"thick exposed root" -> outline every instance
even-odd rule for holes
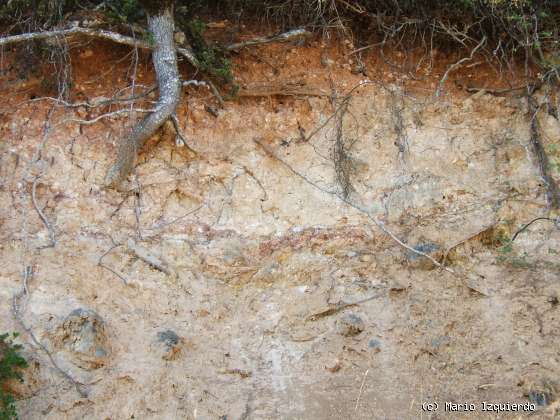
[[[153,61],[159,89],[159,99],[154,111],[137,124],[127,138],[120,143],[116,163],[110,168],[105,178],[105,186],[118,188],[131,172],[134,166],[139,151],[147,140],[160,128],[162,124],[174,114],[180,99],[181,91],[181,85],[177,62],[177,55],[173,39],[174,27],[174,21],[172,11],[169,7],[154,15],[149,15],[148,20],[149,28],[154,40],[155,46],[153,53]]]
[[[527,99],[531,118],[530,123],[530,142],[538,165],[541,178],[544,184],[547,203],[549,210],[556,210],[560,209],[560,189],[549,172],[549,160],[542,144],[537,116],[538,108],[536,101],[530,94]]]

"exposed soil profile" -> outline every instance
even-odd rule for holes
[[[231,58],[238,92],[221,108],[208,85],[193,82],[184,86],[176,115],[185,146],[169,122],[143,146],[134,172],[123,191],[104,188],[103,181],[121,140],[156,98],[150,54],[104,41],[77,38],[71,42],[72,84],[65,104],[53,98],[58,76],[42,72],[20,78],[16,49],[5,51],[2,62],[0,120],[0,331],[20,331],[29,365],[23,384],[14,384],[21,419],[201,419],[556,418],[560,403],[560,232],[557,212],[551,210],[533,142],[535,126],[547,158],[548,182],[560,182],[560,121],[542,105],[553,94],[536,86],[534,125],[526,96],[515,89],[524,81],[500,78],[492,67],[476,60],[450,73],[435,96],[448,67],[462,58],[460,54],[436,52],[416,70],[422,78],[398,70],[417,60],[402,53],[356,55],[350,41],[314,37],[303,42],[269,43],[241,50]],[[179,69],[185,80],[198,78],[184,60]],[[263,35],[249,28],[243,39]],[[136,101],[103,102],[138,95]],[[23,331],[14,311],[35,336]],[[513,411],[514,404],[535,409]]]

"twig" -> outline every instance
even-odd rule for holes
[[[307,142],[316,134],[329,123],[329,121],[337,115],[347,104],[350,98],[346,97],[340,104],[326,121],[314,130],[306,137],[305,141]]]
[[[55,360],[52,354],[37,338],[29,326],[27,326],[23,319],[23,312],[25,308],[25,304],[24,299],[29,296],[29,290],[28,285],[29,281],[32,277],[33,273],[32,267],[26,266],[23,273],[22,282],[22,288],[19,292],[14,294],[12,300],[12,314],[21,327],[28,333],[35,345],[36,345],[45,353],[56,370],[65,378],[74,385],[81,397],[85,398],[89,397],[87,391],[84,389],[85,385],[77,381],[68,373],[61,368]]]
[[[44,97],[36,98],[25,102],[33,102],[46,100],[50,100],[60,104],[68,108],[78,108],[82,107],[87,108],[94,108],[111,105],[118,103],[126,104],[130,102],[134,102],[147,96],[152,92],[154,92],[158,87],[152,86],[140,94],[131,96],[126,98],[118,98],[114,97],[110,99],[108,98],[100,98],[93,102],[77,102],[71,103],[58,98],[48,97]]]
[[[88,120],[79,119],[71,118],[61,121],[58,125],[60,125],[71,122],[76,123],[83,125],[92,125],[103,119],[108,118],[112,118],[119,115],[126,114],[130,114],[131,109],[127,108],[107,113],[102,114],[92,119]],[[153,110],[147,109],[134,109],[131,111],[142,113],[148,113],[153,112]]]
[[[369,372],[369,369],[367,369],[363,377],[358,397],[356,402],[354,411],[357,411],[362,394],[366,379]]]
[[[169,276],[177,277],[177,274],[173,270],[169,268],[169,264],[160,257],[156,256],[147,249],[137,244],[130,238],[127,243],[128,248],[140,259],[153,267]]]
[[[189,48],[183,47],[177,47],[176,49],[178,54],[186,58],[192,66],[197,69],[201,69],[200,63],[193,51]],[[223,98],[214,84],[211,80],[207,80],[208,85],[209,85],[211,90],[218,101],[222,109],[226,106]]]
[[[441,263],[445,264],[450,253],[453,250],[459,246],[467,242],[481,234],[487,231],[495,225],[493,223],[492,225],[485,227],[482,229],[473,234],[472,234],[448,247],[445,251],[442,258]]]
[[[182,82],[182,84],[185,88],[186,87],[193,85],[197,87],[205,87],[209,88],[209,86],[207,82],[205,81],[201,81],[193,79],[192,79]]]
[[[111,31],[97,29],[78,27],[73,27],[73,28],[58,30],[26,33],[17,35],[4,37],[0,38],[0,46],[23,42],[38,40],[43,40],[58,37],[67,37],[75,35],[84,35],[113,41],[114,42],[139,48],[148,49],[152,49],[152,46],[148,42],[119,34]]]
[[[537,217],[532,220],[523,226],[515,232],[511,239],[511,242],[513,242],[519,234],[526,230],[530,225],[537,221],[542,220],[552,221],[553,222],[560,227],[560,218],[555,219],[547,217]]]
[[[274,42],[286,42],[298,39],[307,38],[312,36],[312,33],[304,29],[296,29],[276,35],[265,37],[258,37],[250,40],[232,44],[224,48],[229,51],[234,51],[239,50],[246,47],[251,46]]]
[[[194,80],[187,80],[182,83],[183,86],[186,87],[193,85],[197,87],[201,86],[210,89],[218,101],[222,109],[225,107],[225,103],[223,99],[223,98],[214,84],[211,80],[204,81]]]
[[[50,244],[44,247],[45,248],[56,247],[56,240],[54,230],[47,218],[43,212],[39,207],[36,200],[36,186],[38,181],[40,177],[38,175],[34,181],[32,185],[32,192],[31,196],[33,205],[43,223],[47,229],[49,236]]]
[[[331,307],[323,311],[309,315],[306,319],[310,321],[315,321],[321,318],[335,314],[345,309],[350,307],[354,307],[375,299],[385,296],[385,293],[379,293],[372,296],[359,300],[355,302],[340,302],[331,306]]]
[[[257,89],[242,89],[235,95],[239,97],[259,97],[282,96],[299,96],[322,97],[330,96],[330,95],[320,89],[301,87],[297,88],[286,86],[272,86],[268,87],[264,87]]]
[[[101,267],[106,269],[114,274],[122,280],[125,285],[128,285],[129,282],[127,278],[121,273],[117,271],[109,266],[105,265],[102,261],[110,252],[118,247],[122,246],[122,244],[117,244],[113,246],[108,250],[99,258],[98,265]]]
[[[473,59],[474,54],[481,48],[486,41],[486,36],[484,36],[477,46],[472,50],[469,57],[465,57],[461,59],[455,63],[450,66],[449,67],[440,81],[435,93],[435,97],[439,97],[444,84],[448,77],[450,73],[459,67],[464,63]]]
[[[367,13],[367,10],[361,6],[356,2],[355,3],[357,4],[353,4],[345,0],[335,0],[340,3],[349,9],[353,11],[358,14],[363,14]]]
[[[181,216],[177,217],[170,221],[162,223],[153,227],[147,228],[144,230],[152,231],[159,230],[165,227],[175,223],[178,221],[182,220],[190,215],[195,213],[203,207],[205,203],[203,203],[194,209]],[[150,238],[150,236],[146,237],[145,235],[146,240]]]
[[[500,89],[484,88],[465,84],[460,81],[455,82],[458,87],[463,89],[467,92],[472,93],[477,93],[483,91],[486,93],[497,96],[506,94],[507,93],[512,93],[516,92],[523,93],[526,91],[526,85],[509,88]],[[541,85],[538,81],[535,85]]]
[[[134,172],[134,178],[136,182],[136,187],[133,192],[134,196],[135,210],[135,216],[137,231],[137,236],[138,240],[142,240],[141,216],[141,212],[142,194],[141,184],[135,171]]]
[[[189,146],[185,138],[182,134],[182,132],[180,128],[178,119],[175,113],[170,118],[173,124],[174,128],[176,132],[176,145],[179,146],[185,146],[188,150],[196,155],[199,155],[196,151]]]
[[[211,90],[218,101],[222,109],[225,108],[225,104],[224,100],[219,91],[212,81],[210,80],[207,81],[209,85]]]

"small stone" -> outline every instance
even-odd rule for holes
[[[321,64],[325,67],[332,67],[335,63],[335,61],[329,58],[324,57],[324,58],[321,59]]]
[[[164,360],[170,361],[176,359],[179,355],[181,351],[183,344],[184,340],[180,337],[172,330],[159,331],[157,335],[157,340],[152,347],[160,356]]]
[[[330,364],[325,366],[325,369],[332,373],[336,373],[337,372],[341,369],[342,365],[341,361],[337,358]]]
[[[368,341],[368,348],[371,349],[379,351],[381,346],[381,341],[375,338],[373,338]]]
[[[537,406],[541,406],[541,407],[549,405],[549,404],[551,400],[548,394],[544,392],[541,392],[533,391],[528,394],[528,398],[530,402],[537,405]]]
[[[446,335],[442,335],[444,336],[439,336],[432,339],[430,343],[431,347],[435,350],[436,350],[450,343],[451,341],[450,337]]]
[[[355,336],[359,334],[365,329],[365,325],[362,319],[358,316],[352,313],[342,316],[337,322],[337,329],[339,334],[343,336],[348,337]]]
[[[558,296],[554,295],[552,295],[548,297],[547,300],[548,303],[553,306],[557,306],[559,303],[559,301]]]
[[[105,365],[109,354],[108,340],[105,330],[105,324],[102,318],[93,310],[78,308],[70,313],[64,321],[61,327],[62,345],[71,352],[73,363],[84,369],[96,369]]]

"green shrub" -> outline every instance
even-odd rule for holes
[[[105,3],[108,9],[106,14],[111,18],[122,23],[130,23],[135,22],[141,19],[144,15],[143,9],[139,4],[138,0],[110,0]]]
[[[14,344],[13,340],[19,335],[16,333],[11,334],[6,333],[0,335],[0,420],[10,420],[18,418],[15,405],[15,398],[9,390],[7,386],[8,381],[15,380],[24,381],[20,371],[28,366],[27,361],[18,353],[23,347],[18,344]]]
[[[197,19],[189,19],[186,17],[179,17],[178,24],[185,33],[200,64],[200,70],[205,73],[217,78],[221,83],[230,84],[233,80],[233,76],[230,61],[226,58],[222,49],[215,45],[209,45],[204,38],[204,33],[206,29],[205,23]]]

